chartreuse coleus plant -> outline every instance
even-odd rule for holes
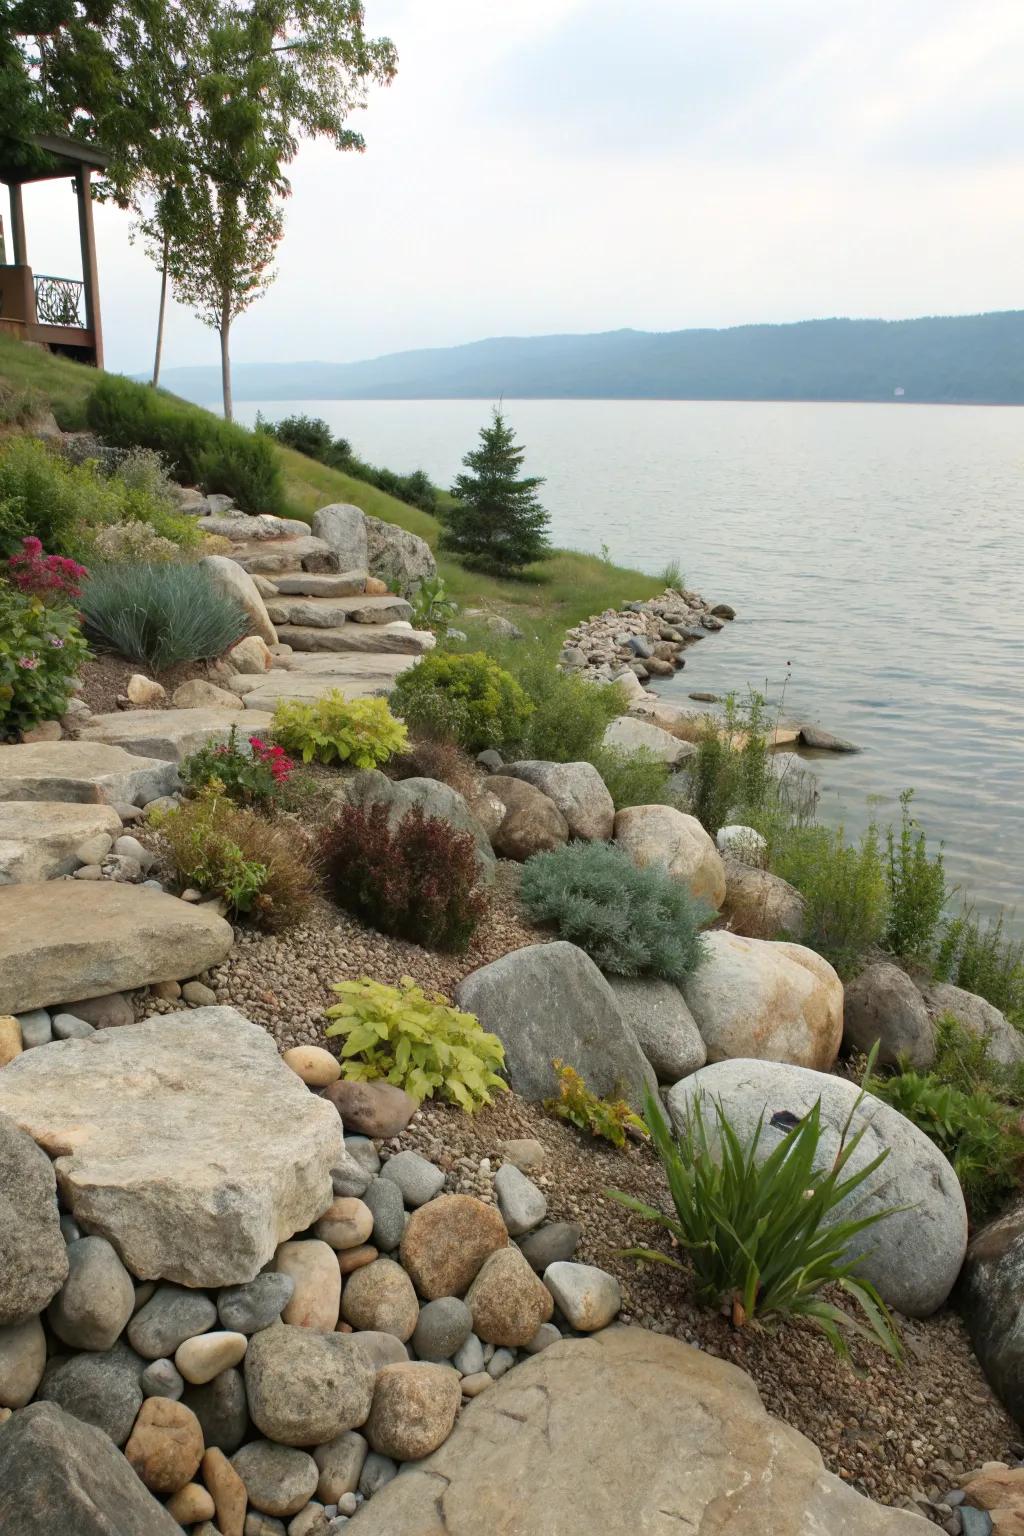
[[[504,1050],[498,1037],[483,1030],[475,1016],[456,1009],[440,994],[428,994],[409,977],[403,977],[396,988],[364,977],[357,981],[345,981],[331,988],[342,1001],[327,1010],[327,1035],[345,1039],[341,1052],[342,1074],[347,1080],[366,1081],[383,1079],[403,1089],[418,1102],[437,1095],[471,1112],[490,1102],[494,1091],[507,1091],[507,1083],[498,1075],[504,1064]]]
[[[301,756],[303,762],[344,763],[359,769],[373,769],[407,747],[408,737],[404,724],[395,718],[384,699],[377,697],[346,699],[341,690],[334,690],[312,702],[280,702],[275,712],[272,729],[273,738],[288,752]]]

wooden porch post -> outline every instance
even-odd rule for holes
[[[103,351],[97,265],[90,183],[91,167],[80,163],[76,180],[85,305],[86,327],[92,331],[96,366],[103,368]]]
[[[10,200],[11,220],[12,254],[14,265],[28,265],[21,184],[14,182],[8,186]]]

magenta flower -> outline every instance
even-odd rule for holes
[[[31,671],[37,669],[40,663],[38,658],[33,656],[22,656],[18,658],[18,664],[22,669]]]

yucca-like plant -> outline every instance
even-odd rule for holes
[[[766,1158],[760,1155],[763,1114],[747,1146],[740,1141],[720,1100],[715,1103],[718,1137],[710,1135],[698,1096],[684,1132],[676,1139],[671,1132],[656,1098],[647,1092],[644,1116],[671,1191],[675,1218],[617,1190],[608,1192],[618,1203],[667,1229],[690,1261],[701,1302],[727,1311],[734,1325],[741,1326],[772,1316],[804,1316],[821,1328],[839,1356],[849,1357],[848,1335],[855,1334],[878,1345],[896,1359],[902,1350],[893,1321],[873,1285],[858,1273],[862,1255],[850,1251],[855,1238],[893,1213],[890,1209],[851,1219],[833,1219],[837,1208],[876,1171],[888,1154],[887,1149],[852,1173],[848,1167],[865,1131],[848,1134],[863,1091],[850,1113],[831,1166],[820,1166],[819,1151],[822,1130],[820,1100],[789,1130]],[[634,1247],[627,1256],[684,1269],[688,1266],[658,1250]],[[836,1286],[854,1302],[862,1317],[856,1317],[821,1294],[826,1286]]]
[[[203,566],[178,564],[116,564],[93,569],[79,601],[87,634],[96,644],[158,672],[175,664],[217,658],[249,632],[250,621],[239,603],[220,589]]]

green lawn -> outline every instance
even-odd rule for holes
[[[588,616],[630,600],[656,595],[664,585],[659,580],[580,552],[558,550],[523,581],[498,580],[470,572],[446,556],[439,557],[439,568],[453,597],[464,607],[478,606],[509,617],[529,631],[557,644],[564,629]],[[435,518],[361,481],[282,447],[280,452],[290,508],[295,516],[308,519],[317,508],[331,502],[347,502],[423,537],[435,548],[440,530]],[[96,378],[96,371],[0,334],[0,378],[17,389],[36,388],[48,399],[60,426],[70,431],[85,426],[85,400]]]

